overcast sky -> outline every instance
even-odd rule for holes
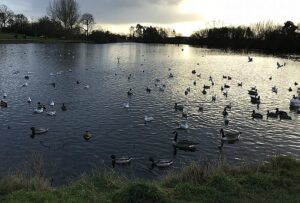
[[[198,29],[213,25],[213,22],[217,22],[218,25],[247,25],[262,21],[272,20],[276,23],[282,23],[288,20],[293,20],[296,24],[300,23],[300,0],[208,0],[78,0],[80,7],[81,13],[89,12],[93,14],[99,26],[114,32],[128,33],[130,26],[139,23],[145,25],[150,24],[169,28],[173,28],[180,34],[187,35]],[[46,9],[50,0],[0,0],[0,4],[5,4],[16,13],[23,13],[30,19],[34,19],[46,15]]]

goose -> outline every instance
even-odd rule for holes
[[[153,166],[160,168],[164,168],[169,167],[173,164],[173,160],[160,159],[155,161],[151,156],[149,159],[149,161],[153,162],[152,163],[152,167],[155,167]]]
[[[63,110],[61,111],[67,111],[67,108],[63,102],[61,109]]]
[[[226,107],[225,107],[222,113],[223,117],[224,118],[228,116],[228,113]]]
[[[83,138],[87,141],[91,139],[92,138],[92,134],[88,131],[86,131],[83,136]]]
[[[230,86],[226,84],[224,84],[225,89],[226,88],[230,88]]]
[[[80,84],[80,80],[79,82],[77,79],[76,84]]]
[[[145,123],[153,121],[155,119],[152,117],[150,117],[146,115],[145,114],[144,119]]]
[[[286,114],[279,114],[280,121],[281,120],[292,120],[292,118]]]
[[[211,84],[213,87],[215,83],[212,81],[211,80]]]
[[[212,83],[213,79],[211,75],[209,77],[209,81],[211,81]]]
[[[48,128],[38,128],[32,127],[30,128],[32,132],[32,135],[39,135],[44,134],[48,132]]]
[[[191,151],[195,151],[196,150],[196,146],[195,145],[199,144],[188,140],[180,140],[176,139],[178,138],[178,134],[175,130],[173,133],[174,134],[174,138],[172,142],[173,146],[179,149],[187,150]]]
[[[183,105],[175,103],[174,107],[176,111],[177,110],[183,111],[184,107]]]
[[[55,116],[56,115],[56,111],[48,111],[47,114],[49,116]]]
[[[185,120],[184,120],[180,122],[177,128],[178,129],[187,130],[189,127],[188,122]]]
[[[32,101],[30,97],[28,97],[27,102],[30,103],[32,102],[30,101]]]
[[[242,87],[242,82],[237,84],[239,85],[237,86]]]
[[[258,94],[257,90],[255,89],[256,90],[250,89],[252,90],[248,90],[248,94],[250,95],[257,96]]]
[[[130,106],[128,101],[124,103],[123,102],[123,107],[128,109]]]
[[[4,93],[3,96],[4,100],[7,96],[7,93]]]
[[[147,93],[151,93],[152,90],[148,87],[147,86],[146,91]]]
[[[288,115],[287,112],[279,110],[279,108],[276,108],[276,114],[281,115]]]
[[[196,70],[192,70],[192,74],[196,74]]]
[[[252,113],[252,118],[261,119],[263,119],[263,115],[259,113],[256,113],[254,109]]]
[[[112,163],[113,167],[115,167],[115,164],[122,165],[130,164],[133,159],[132,157],[124,157],[116,158],[116,157],[115,155],[111,155]]]
[[[271,111],[267,110],[267,118],[270,118],[268,117],[273,118],[278,118],[278,114],[275,112],[276,113],[273,112],[269,112]]]
[[[236,141],[240,139],[240,134],[241,136],[242,132],[227,132],[225,133],[223,129],[224,128],[221,128],[220,133],[222,136],[221,140],[224,141],[230,141],[228,142],[232,141]]]
[[[7,107],[7,102],[6,102],[2,100],[0,102],[0,106],[3,107]]]

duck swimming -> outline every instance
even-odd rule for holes
[[[176,110],[183,111],[184,107],[183,105],[175,103],[174,108]]]
[[[47,114],[49,116],[55,116],[56,115],[56,111],[48,111]]]
[[[182,120],[179,124],[177,128],[178,129],[187,130],[189,127],[188,122],[186,120]]]
[[[286,114],[279,114],[280,121],[281,120],[292,120],[292,118]]]
[[[152,117],[148,117],[146,114],[144,118],[145,123],[153,121],[155,119]]]
[[[164,168],[169,167],[173,164],[173,160],[170,160],[162,159],[154,161],[155,160],[151,157],[149,157],[149,161],[153,162],[152,163],[152,167],[155,167],[153,166],[160,168]]]
[[[86,131],[83,136],[83,138],[87,141],[91,139],[92,138],[92,134],[88,131]]]
[[[3,107],[7,107],[7,102],[6,102],[2,100],[0,102],[0,106]]]
[[[115,167],[116,164],[121,165],[125,165],[130,164],[133,159],[132,157],[124,157],[116,158],[116,157],[115,155],[111,155],[112,162],[112,166]]]
[[[30,103],[32,102],[30,101],[32,101],[30,97],[28,97],[27,102]]]
[[[123,102],[123,107],[128,109],[130,106],[128,101],[124,103]]]
[[[178,138],[178,134],[175,130],[173,133],[174,134],[174,138],[172,142],[173,146],[179,149],[191,151],[195,151],[196,150],[196,146],[195,145],[199,144],[188,140],[180,140],[176,139]]]
[[[221,140],[224,141],[235,141],[240,139],[240,134],[241,136],[242,132],[227,132],[225,133],[223,129],[224,128],[221,128],[220,133],[222,136]]]
[[[63,110],[61,111],[67,111],[67,108],[63,102],[61,109]]]
[[[261,119],[263,119],[263,115],[259,113],[256,113],[254,109],[252,113],[252,118]]]
[[[48,128],[38,128],[32,127],[30,128],[32,132],[32,135],[39,135],[44,134],[48,132]]]
[[[270,112],[268,109],[267,111],[267,118],[270,118],[268,117],[273,118],[278,118],[278,114],[275,112]]]
[[[146,90],[147,93],[151,93],[152,90],[151,89],[147,87]]]
[[[4,93],[3,96],[4,100],[7,96],[7,93]]]

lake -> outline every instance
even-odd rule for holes
[[[157,178],[172,170],[177,170],[193,161],[200,162],[207,160],[223,160],[236,165],[246,162],[257,162],[278,154],[292,155],[300,159],[300,123],[299,114],[289,109],[289,101],[297,91],[294,81],[300,82],[300,63],[270,55],[251,53],[254,62],[248,63],[248,53],[205,49],[188,46],[122,43],[101,45],[87,44],[0,44],[0,95],[7,94],[8,108],[0,108],[0,174],[6,174],[9,169],[18,168],[34,154],[40,155],[44,158],[47,175],[54,177],[54,183],[58,184],[78,176],[84,172],[90,172],[97,167],[111,167],[111,155],[122,156],[132,156],[136,158],[129,166],[117,166],[115,170],[130,178]],[[177,123],[184,119],[181,112],[174,110],[174,102],[183,104],[189,126],[189,130],[178,130],[179,139],[188,139],[198,143],[196,152],[192,152],[177,150],[176,155],[171,142]],[[219,133],[220,129],[242,131],[240,142],[233,144],[225,144],[222,150],[218,149],[221,137]],[[174,164],[167,170],[149,169],[150,164],[149,159],[150,155],[156,159],[165,158],[174,160]],[[39,102],[45,104],[47,109],[53,109],[48,105],[52,99],[55,103],[54,109],[57,113],[54,117],[44,114],[34,114],[33,110]],[[276,107],[289,113],[293,120],[266,119],[267,110],[274,112]],[[257,105],[251,104],[247,90],[256,85],[262,101],[257,111]],[[49,128],[49,132],[32,138],[30,126]],[[228,112],[229,126],[224,126],[222,111],[231,102],[232,108]],[[265,115],[263,120],[251,119],[252,109]],[[206,95],[202,94],[203,85],[210,85],[209,76],[213,77],[214,85],[208,90]],[[227,99],[223,94],[220,87],[225,84],[230,85]],[[88,129],[94,136],[88,141],[83,140],[83,134]],[[155,117],[153,122],[144,124],[144,115]],[[272,88],[275,84],[278,88],[278,94],[272,93]],[[288,64],[281,68],[277,68],[276,62]],[[60,109],[63,102],[68,108],[65,112]],[[216,103],[211,102],[212,94],[217,96]],[[127,91],[132,88],[133,95],[128,98]],[[129,101],[130,108],[124,108],[123,103]],[[159,87],[165,83],[165,90],[160,92]],[[198,111],[198,105],[203,105],[203,112]],[[232,80],[223,79],[223,75],[232,77]],[[190,86],[190,92],[185,96],[185,90]],[[146,93],[146,87],[152,89],[151,93]],[[27,103],[28,96],[32,99],[31,104]],[[243,87],[237,86],[238,82],[243,82]],[[24,79],[25,74],[29,76],[29,80]],[[293,91],[289,92],[288,87],[292,87]],[[170,73],[175,76],[169,79]],[[196,74],[192,74],[192,70],[196,70]],[[55,82],[55,88],[50,84]],[[28,87],[22,87],[26,82]]]

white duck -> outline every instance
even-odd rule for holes
[[[53,100],[50,102],[50,106],[52,106],[52,108],[55,104]]]

